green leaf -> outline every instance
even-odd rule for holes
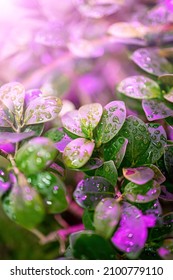
[[[170,213],[163,215],[165,216],[160,217],[155,227],[151,229],[150,235],[149,236],[149,240],[153,240],[151,241],[158,240],[162,240],[163,238],[167,238],[172,233],[173,229],[173,214],[171,211]]]
[[[14,117],[13,115],[8,108],[4,105],[2,101],[0,100],[0,125],[2,127],[11,127],[11,126],[14,122]]]
[[[99,147],[102,144],[109,142],[118,132],[121,128],[125,120],[126,116],[126,110],[125,105],[123,101],[112,101],[105,106],[104,109],[101,119],[96,129],[95,134],[96,145]]]
[[[115,165],[118,169],[124,157],[126,151],[127,143],[128,145],[128,140],[126,138],[122,137],[115,137],[106,144],[105,143],[103,152],[104,154],[104,158],[107,162],[109,160],[113,160],[115,164]]]
[[[115,186],[117,181],[118,175],[118,173],[114,163],[111,159],[110,161],[108,161],[104,162],[104,164],[96,170],[95,175],[96,176],[101,176],[108,180],[113,186]]]
[[[73,254],[73,255],[76,259],[87,260],[111,260],[115,259],[115,255],[116,253],[109,242],[110,241],[105,240],[103,237],[98,235],[91,231],[83,231],[79,233],[76,234],[78,235],[75,239],[75,241],[72,248]]]
[[[73,195],[75,200],[81,207],[90,209],[90,210],[94,209],[101,199],[108,197],[113,197],[115,193],[114,187],[110,183],[109,181],[102,177],[96,176],[93,177],[84,179],[79,182]]]
[[[158,77],[158,79],[164,84],[168,86],[171,86],[172,88],[173,84],[173,74],[164,74]]]
[[[27,180],[29,184],[33,186],[43,197],[45,201],[47,208],[48,212],[53,214],[60,213],[66,210],[68,206],[68,203],[66,199],[66,195],[65,186],[63,182],[57,176],[50,172],[40,172],[40,173],[29,176]]]
[[[102,106],[98,103],[94,103],[92,104],[88,104],[83,106],[79,108],[79,115],[82,132],[87,136],[85,137],[92,139],[93,135],[93,131],[94,129],[98,124],[102,115],[103,110]]]
[[[144,166],[147,166],[154,171],[154,175],[153,180],[155,180],[160,186],[166,179],[165,177],[157,166],[152,164],[147,164]]]
[[[44,217],[44,206],[42,201],[40,197],[36,191],[28,185],[26,184],[21,186],[21,184],[20,183],[16,183],[13,187],[11,192],[8,195],[7,194],[3,200],[3,208],[8,217],[18,224],[28,229],[30,229],[34,228],[40,223],[41,223]]]
[[[160,185],[156,182],[152,180],[151,181],[146,183],[147,184],[140,185],[134,184],[136,183],[131,182],[126,185],[124,190],[124,194],[123,194],[128,201],[136,203],[147,203],[152,201],[158,198],[160,194],[161,190]]]
[[[173,103],[173,88],[171,88],[171,89],[168,93],[163,96],[164,98],[165,99],[170,102]]]
[[[74,110],[69,112],[68,112],[64,115],[63,115],[61,119],[62,121],[63,127],[68,131],[72,133],[81,137],[85,137],[85,135],[83,131],[82,130],[80,120],[79,112],[78,110]]]
[[[60,99],[54,96],[46,96],[42,97],[39,97],[30,102],[28,106],[25,111],[24,118],[24,124],[26,125],[42,123],[47,122],[56,118],[58,115],[62,107],[62,103]]]
[[[149,133],[150,133],[150,143],[148,147],[138,160],[137,162],[138,166],[144,164],[153,164],[157,162],[160,159],[164,152],[164,148],[167,142],[166,135],[166,133],[164,129],[160,124],[154,123],[149,123],[151,124],[147,124]]]
[[[114,245],[120,250],[125,253],[128,258],[133,259],[137,259],[143,248],[147,239],[147,230],[145,221],[141,211],[136,207],[126,202],[124,202],[122,208],[122,213],[119,227],[118,228],[115,232],[111,240]]]
[[[163,57],[159,56],[157,50],[153,50],[149,48],[139,48],[141,49],[137,49],[132,55],[131,58],[133,61],[135,63],[143,70],[150,74],[154,75],[155,76],[160,76],[164,74],[171,73],[172,73],[173,69],[172,65],[168,60]]]
[[[170,178],[173,179],[173,145],[165,145],[164,160],[165,166],[167,171]]]
[[[142,102],[142,106],[145,113],[146,117],[149,121],[159,120],[160,119],[164,119],[168,117],[173,115],[173,110],[168,107],[164,102],[157,100],[143,100]]]
[[[21,147],[18,151],[15,158],[17,166],[25,175],[29,175],[34,174],[41,171],[51,164],[51,163],[55,158],[57,155],[57,151],[53,143],[50,139],[43,137],[37,137],[32,139]]]
[[[154,175],[154,174],[153,170],[147,167],[139,167],[135,168],[123,168],[123,174],[126,179],[136,184],[141,185],[145,184],[146,183],[152,179],[153,179]]]
[[[121,93],[132,98],[139,99],[150,99],[160,97],[160,89],[157,83],[149,78],[142,76],[131,76],[133,77],[129,77],[120,82],[117,89]]]
[[[128,142],[125,155],[122,164],[122,166],[127,167],[135,166],[138,161],[141,157],[148,147],[150,143],[150,135],[147,128],[146,124],[141,120],[138,118],[134,116],[128,116],[126,120],[120,132],[119,132],[118,136],[124,137],[128,139]]]
[[[22,84],[21,84],[17,82],[12,82],[14,83],[8,83],[3,85],[0,89],[0,98],[1,100],[9,110],[10,112],[14,114],[16,123],[19,124],[20,124],[23,113],[24,100],[25,96],[25,90]]]
[[[66,166],[70,168],[79,168],[85,165],[90,158],[93,152],[95,146],[94,142],[88,140],[83,138],[78,138],[74,140],[73,140],[66,146],[64,151],[63,154],[63,160]]]
[[[40,124],[29,125],[25,126],[23,130],[21,131],[24,132],[32,132],[32,130],[35,134],[33,135],[38,136],[40,136],[42,133],[44,129],[44,123],[38,123]]]
[[[65,134],[64,132],[59,130],[56,128],[52,128],[48,130],[44,135],[44,137],[46,137],[50,139],[54,142],[58,142],[62,140]]]
[[[115,228],[119,222],[121,214],[121,208],[114,198],[105,198],[107,199],[102,199],[96,207],[95,209],[94,216],[94,225],[96,232],[106,238],[110,238],[113,233],[115,229]]]
[[[94,224],[93,223],[94,215],[94,211],[91,211],[87,209],[84,209],[84,212],[82,217],[82,221],[84,225],[86,230],[95,230]]]

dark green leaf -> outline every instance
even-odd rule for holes
[[[111,260],[115,259],[115,255],[116,253],[109,242],[102,237],[96,234],[91,231],[84,231],[79,233],[74,242],[72,249],[73,254],[76,259],[89,260]]]
[[[167,171],[170,178],[173,179],[173,145],[165,145],[164,160],[165,166]]]
[[[172,233],[173,229],[173,213],[169,213],[165,215],[161,217],[160,217],[155,227],[151,229],[150,236],[149,234],[149,239],[153,241],[156,240],[162,240],[163,238],[167,238]]]
[[[104,164],[96,170],[95,175],[97,176],[101,176],[108,180],[113,186],[115,186],[117,181],[118,175],[117,170],[113,161],[112,160],[104,162]]]
[[[94,224],[93,223],[94,215],[94,211],[91,211],[87,209],[85,209],[82,217],[82,221],[84,225],[86,230],[95,230]]]
[[[101,120],[100,121],[97,127],[95,133],[97,134],[95,135],[96,145],[99,147],[103,142],[103,144],[109,142],[118,132],[121,128],[125,120],[126,114],[126,110],[125,105],[123,101],[112,101],[105,106],[104,109]]]
[[[151,164],[155,163],[160,159],[164,152],[164,148],[166,144],[167,139],[166,133],[164,129],[160,124],[154,123],[149,123],[151,124],[147,124],[149,133],[150,133],[150,143],[148,147],[138,160],[137,162],[138,166],[142,165],[143,164]]]
[[[113,160],[115,164],[115,165],[118,169],[124,157],[126,151],[127,143],[128,145],[128,140],[126,138],[122,137],[115,137],[108,143],[104,145],[104,158],[106,161],[111,160]]]
[[[122,164],[122,166],[127,167],[135,166],[136,164],[143,154],[147,149],[150,143],[150,135],[147,128],[146,124],[141,120],[138,118],[134,116],[128,116],[121,130],[118,135],[124,137],[128,139],[128,142],[125,155]]]
[[[111,183],[104,178],[102,177],[94,176],[96,177],[87,178],[79,182],[74,193],[74,197],[76,201],[81,207],[90,209],[90,210],[94,209],[101,199],[108,197],[113,197],[115,192],[113,187]]]

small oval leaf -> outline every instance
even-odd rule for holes
[[[160,76],[164,74],[171,73],[173,72],[173,68],[171,64],[168,60],[163,57],[159,56],[159,55],[157,51],[149,48],[141,48],[139,49],[138,49],[132,54],[131,59],[142,69],[148,73],[156,76]]]
[[[51,164],[51,163],[55,158],[57,155],[57,151],[55,147],[53,142],[49,139],[44,137],[37,137],[32,139],[21,147],[18,151],[15,158],[17,166],[23,173],[27,175],[34,174],[40,171],[41,171]]]
[[[103,110],[102,106],[98,103],[94,103],[92,104],[88,104],[83,106],[79,108],[78,113],[79,111],[79,115],[81,126],[81,128],[83,132],[88,138],[92,139],[94,127],[95,128],[98,124],[102,115]]]
[[[104,162],[104,164],[96,170],[95,175],[97,176],[101,176],[108,180],[113,186],[115,186],[117,182],[118,177],[118,173],[114,163],[111,159],[110,161],[108,161]]]
[[[95,143],[84,138],[78,138],[74,140],[73,140],[68,144],[66,146],[63,153],[63,160],[66,166],[70,168],[79,168],[85,165],[90,158],[93,152],[95,144],[93,144]]]
[[[142,102],[142,106],[146,116],[149,121],[152,121],[160,119],[164,119],[170,116],[173,116],[173,110],[166,106],[167,105],[163,102],[158,100],[143,100]]]
[[[121,128],[125,120],[126,116],[126,110],[125,105],[123,101],[112,101],[105,106],[104,109],[101,119],[96,129],[96,135],[95,137],[96,141],[96,145],[99,146],[103,143],[103,144],[109,142],[118,132]]]
[[[131,76],[133,77],[129,77],[120,82],[120,83],[117,88],[119,92],[129,97],[137,99],[149,99],[156,98],[160,96],[160,89],[157,83],[149,78],[148,77],[140,76]]]
[[[108,197],[113,197],[115,192],[114,189],[114,188],[105,178],[97,176],[93,176],[95,177],[88,178],[83,180],[79,182],[74,193],[74,197],[76,201],[81,207],[85,208],[94,209],[101,199]]]
[[[152,179],[153,179],[154,175],[154,174],[153,170],[147,167],[139,167],[135,168],[123,168],[123,174],[126,179],[136,184],[141,185],[145,184],[146,183]]]
[[[68,112],[64,115],[63,115],[61,119],[62,121],[63,126],[66,130],[71,132],[72,133],[81,137],[85,137],[85,135],[83,131],[82,130],[80,120],[79,114],[78,110],[75,110]]]
[[[54,96],[47,96],[43,97],[39,97],[30,102],[27,108],[26,109],[24,117],[24,124],[26,125],[40,123],[46,122],[54,119],[57,117],[62,107],[62,103],[60,99]]]
[[[126,185],[124,191],[124,195],[127,200],[134,203],[147,203],[156,199],[159,197],[161,190],[160,185],[156,182],[152,180],[152,181],[145,183],[147,184],[142,185],[138,185],[134,183],[131,182]]]
[[[94,225],[96,232],[106,238],[108,238],[112,235],[115,228],[119,222],[121,214],[121,206],[117,203],[115,199],[111,198],[106,198],[101,200],[95,209],[94,216]]]
[[[131,259],[136,259],[139,255],[145,244],[147,237],[147,230],[145,222],[142,213],[138,208],[126,202],[124,203],[123,203],[121,220],[120,221],[120,225],[117,230],[113,236],[111,240],[114,245],[120,250],[126,253],[127,257]]]

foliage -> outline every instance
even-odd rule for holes
[[[173,50],[170,44],[173,39],[171,0],[156,4],[155,1],[136,1],[134,8],[130,0],[79,0],[59,2],[53,0],[44,5],[41,0],[37,1],[17,1],[24,6],[27,17],[26,25],[23,40],[11,35],[16,44],[12,49],[5,41],[0,54],[3,64],[9,64],[9,71],[0,75],[1,81],[17,80],[23,81],[27,89],[19,82],[6,83],[0,87],[0,190],[2,227],[9,227],[15,234],[14,242],[9,242],[8,249],[14,248],[16,243],[27,233],[26,239],[40,250],[44,251],[46,246],[55,241],[57,253],[53,248],[47,258],[55,258],[62,255],[66,259],[145,259],[149,258],[162,259],[173,259],[173,209],[168,207],[173,200],[173,73],[172,58]],[[42,245],[42,249],[32,241],[30,234],[35,234]],[[1,239],[6,241],[12,237],[0,232]],[[42,254],[35,251],[33,258],[44,258]],[[69,100],[74,102],[68,110],[64,104]],[[16,67],[16,59],[22,67]],[[116,84],[116,96],[113,93]],[[16,259],[22,256],[18,253]],[[28,89],[31,84],[33,89]],[[16,46],[20,46],[20,52]],[[15,64],[16,74],[13,68]]]

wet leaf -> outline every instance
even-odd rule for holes
[[[59,129],[56,128],[52,128],[48,130],[44,135],[44,137],[46,137],[50,139],[54,142],[60,142],[63,138],[65,134],[64,132]]]
[[[63,154],[63,160],[66,166],[70,168],[79,168],[85,165],[90,158],[93,152],[95,144],[93,144],[95,143],[84,138],[78,138],[74,140],[73,140],[66,146],[64,151]]]
[[[173,85],[173,74],[165,74],[158,77],[158,79],[164,84],[172,87]]]
[[[41,171],[51,164],[51,163],[55,158],[57,155],[57,151],[53,143],[50,139],[43,137],[37,137],[32,139],[21,147],[18,151],[15,158],[17,166],[25,175],[29,175],[34,174]]]
[[[80,120],[80,118],[78,110],[74,110],[69,112],[68,112],[64,115],[63,115],[61,119],[62,121],[63,126],[66,130],[71,132],[72,133],[81,137],[85,137],[85,135],[82,131]]]
[[[161,200],[164,200],[168,202],[169,201],[173,201],[173,193],[169,192],[166,187],[167,186],[163,186],[162,184],[161,189],[161,193],[159,197]]]
[[[22,84],[21,84],[17,82],[12,82],[14,83],[8,83],[3,85],[0,89],[0,98],[1,100],[10,111],[10,112],[14,113],[17,124],[20,124],[21,119],[23,112],[24,101],[25,95],[25,89]]]
[[[125,120],[126,116],[126,110],[125,105],[123,101],[112,101],[105,106],[104,109],[101,120],[100,121],[96,129],[96,134],[95,138],[96,142],[96,145],[99,146],[103,143],[106,143],[110,141],[118,132],[121,128]]]
[[[34,187],[43,197],[49,213],[54,213],[52,214],[60,213],[66,210],[68,206],[68,203],[66,199],[66,195],[65,186],[63,182],[56,175],[51,172],[48,172],[44,171],[46,172],[41,172],[37,174],[32,175],[28,177],[28,183]]]
[[[173,179],[173,145],[166,145],[165,143],[164,159],[165,166],[167,171],[170,178]]]
[[[113,233],[115,229],[115,228],[119,222],[121,214],[121,207],[119,203],[118,204],[114,198],[104,198],[106,199],[102,199],[96,207],[95,209],[94,216],[94,225],[96,232],[106,238],[110,238]]]
[[[112,24],[108,29],[108,33],[116,38],[137,38],[142,39],[140,38],[144,37],[148,30],[148,28],[147,27],[143,25],[138,22],[119,22]]]
[[[138,49],[132,54],[131,59],[142,69],[148,73],[156,76],[160,76],[164,74],[171,73],[173,72],[173,68],[169,61],[163,57],[159,56],[159,55],[157,52],[157,50],[153,50],[148,48],[142,48]]]
[[[74,234],[78,236],[75,239],[72,249],[73,254],[76,259],[85,260],[111,260],[115,259],[115,255],[116,253],[109,242],[109,241],[91,231],[82,231]]]
[[[142,185],[146,183],[152,179],[153,179],[154,175],[154,173],[152,169],[142,166],[144,167],[130,168],[123,168],[123,174],[126,179],[136,184],[141,185]]]
[[[138,203],[147,203],[156,199],[159,197],[161,190],[160,185],[156,182],[152,180],[151,181],[146,183],[147,184],[139,185],[138,185],[132,182],[128,183],[125,187],[124,191],[124,195],[127,200],[131,202]]]
[[[151,138],[149,145],[146,150],[141,156],[138,160],[137,163],[138,165],[145,164],[153,164],[157,162],[160,159],[164,152],[164,148],[167,142],[167,138],[166,133],[164,129],[160,124],[154,123],[149,123],[148,125],[147,123],[149,134],[150,132],[150,140]]]
[[[84,212],[82,217],[82,221],[84,225],[86,230],[95,230],[94,224],[93,223],[94,215],[94,211],[91,211],[87,209],[84,209]]]
[[[28,138],[29,138],[35,135],[34,131],[30,131],[32,132],[23,132],[19,133],[7,132],[1,132],[0,135],[0,143],[16,143]]]
[[[173,213],[171,212],[167,214],[166,214],[158,219],[156,226],[153,228],[152,228],[149,236],[149,240],[153,240],[151,241],[158,240],[162,240],[163,238],[167,238],[172,233],[173,229]]]
[[[167,179],[165,177],[157,166],[152,164],[147,164],[144,166],[147,166],[154,171],[154,175],[153,179],[160,185]]]
[[[117,182],[118,177],[118,173],[114,163],[111,159],[110,161],[108,161],[104,162],[104,164],[96,170],[95,175],[96,176],[101,176],[108,180],[113,186],[115,186]]]
[[[143,100],[142,102],[142,106],[146,116],[149,121],[152,121],[160,119],[164,119],[170,116],[173,116],[173,109],[172,111],[169,107],[168,108],[164,102],[157,100]]]
[[[160,257],[165,260],[172,260],[173,258],[173,239],[171,238],[166,239],[164,240],[162,245],[157,251]]]
[[[11,124],[15,123],[14,122],[14,117],[13,115],[8,108],[4,105],[2,101],[0,100],[0,125],[2,127],[11,127]]]
[[[5,197],[3,200],[3,208],[8,217],[18,224],[28,229],[30,229],[34,228],[40,223],[41,223],[44,217],[44,206],[42,201],[40,197],[36,191],[28,185],[21,186],[16,183],[13,187],[11,192],[7,195]]]
[[[24,132],[34,132],[35,137],[36,136],[40,136],[42,133],[44,129],[44,124],[42,123],[38,124],[30,125],[25,126],[23,130],[21,131]]]
[[[113,160],[115,164],[115,165],[118,169],[119,167],[120,166],[125,154],[127,145],[128,144],[128,140],[126,138],[122,137],[115,137],[106,144],[104,146],[104,158],[106,161],[111,160]]]
[[[149,78],[142,76],[138,76],[140,75],[136,76],[129,77],[121,81],[117,88],[119,92],[123,94],[132,98],[139,99],[149,99],[156,98],[160,96],[160,89],[157,83]]]
[[[163,96],[166,100],[172,103],[173,103],[173,90],[171,87],[171,89],[168,93]]]
[[[25,125],[40,123],[46,122],[52,120],[57,117],[62,107],[62,103],[60,99],[54,96],[47,96],[43,97],[39,97],[30,102],[27,108],[26,109],[24,117],[24,121]]]
[[[90,158],[86,164],[82,167],[81,166],[80,170],[85,172],[86,171],[94,170],[97,169],[103,165],[103,160],[102,160],[98,158]]]
[[[136,165],[136,163],[147,149],[150,143],[150,135],[147,128],[146,124],[141,120],[138,118],[134,116],[128,116],[121,130],[118,135],[119,136],[124,137],[129,140],[128,141],[128,142],[125,155],[122,164],[122,166],[130,167]]]
[[[120,225],[117,230],[114,234],[111,240],[114,245],[120,250],[126,253],[127,257],[131,259],[136,259],[139,255],[144,246],[147,239],[147,230],[145,222],[143,218],[142,212],[137,208],[129,203],[125,202],[126,203],[123,203],[121,220],[120,221]]]
[[[115,192],[114,188],[110,182],[104,178],[97,176],[93,176],[95,177],[87,178],[79,182],[74,193],[74,196],[75,200],[81,207],[90,209],[90,210],[94,209],[99,202],[100,201],[104,198],[109,197],[113,197]]]
[[[94,103],[92,104],[88,104],[83,106],[79,108],[79,115],[81,126],[81,128],[83,132],[86,136],[88,138],[92,139],[93,135],[93,131],[94,129],[98,124],[102,115],[103,110],[102,106],[98,103]]]

